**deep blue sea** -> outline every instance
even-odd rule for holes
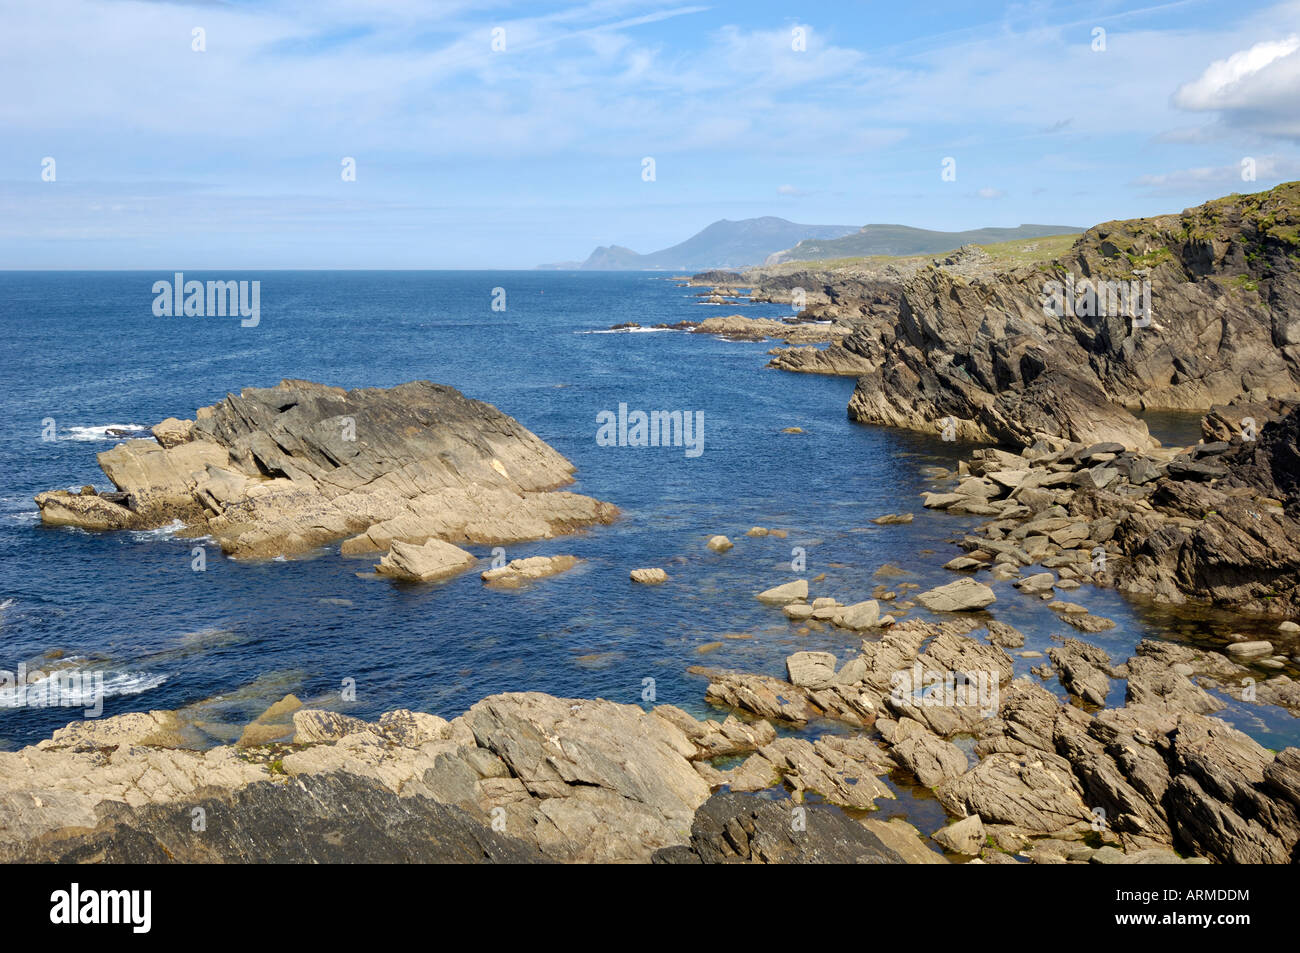
[[[740,343],[683,333],[593,333],[627,320],[649,325],[737,312],[760,317],[782,313],[780,305],[707,307],[666,277],[634,273],[494,272],[343,272],[187,273],[186,278],[261,280],[261,324],[245,329],[236,318],[154,317],[152,284],[170,273],[0,273],[0,475],[0,671],[52,663],[105,669],[113,690],[105,712],[187,708],[215,744],[285,694],[368,718],[401,706],[453,717],[486,694],[519,689],[640,704],[645,679],[654,678],[657,699],[703,715],[705,680],[685,671],[697,663],[781,675],[786,654],[820,648],[846,659],[859,639],[830,627],[803,634],[753,593],[792,578],[792,550],[803,549],[813,593],[851,602],[870,597],[883,562],[902,566],[925,588],[955,578],[939,567],[957,552],[948,540],[977,521],[923,510],[926,463],[952,467],[970,448],[911,433],[852,424],[845,414],[854,381],[765,369],[770,343]],[[291,561],[235,562],[209,545],[206,572],[191,570],[191,541],[164,532],[104,534],[41,526],[32,496],[45,489],[108,484],[94,458],[116,441],[103,428],[183,417],[245,386],[268,386],[288,376],[359,388],[426,379],[448,384],[515,417],[577,465],[576,490],[619,505],[622,520],[581,534],[509,547],[508,556],[573,553],[583,560],[577,569],[519,591],[489,590],[472,571],[440,585],[404,586],[371,576],[374,558],[342,558],[336,546]],[[1141,637],[1204,638],[1249,624],[1204,613],[1168,613],[1130,604],[1115,592],[1086,588],[1065,596],[1119,622],[1117,629],[1088,637],[1122,661]],[[597,413],[629,407],[704,412],[704,453],[691,459],[679,448],[602,447],[596,443]],[[1029,649],[1046,651],[1052,633],[1071,634],[1041,602],[999,582],[993,613],[1027,632]],[[78,716],[76,709],[0,708],[0,740],[6,748],[34,742]],[[1234,704],[1224,716],[1274,749],[1297,742],[1294,718],[1273,708]],[[663,566],[673,579],[663,587],[636,587],[627,572],[641,566]],[[917,514],[911,525],[875,526],[869,519],[894,510]],[[704,543],[717,532],[731,536],[736,549],[714,555]],[[752,525],[788,530],[788,538],[746,538]],[[505,288],[506,311],[492,311],[493,288]],[[338,697],[345,679],[356,680],[355,702]],[[51,417],[57,440],[42,441],[43,422]],[[1039,661],[1017,659],[1018,673]]]

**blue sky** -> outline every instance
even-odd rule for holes
[[[1028,3],[933,2],[665,3],[604,0],[573,4],[392,0],[290,0],[174,3],[131,0],[5,0],[0,5],[0,268],[511,268],[585,257],[596,244],[621,244],[646,252],[679,242],[716,219],[777,215],[799,222],[856,225],[885,221],[946,230],[1034,222],[1075,225],[1175,211],[1232,191],[1255,191],[1300,176],[1300,2]],[[341,179],[343,157],[356,159],[356,182]],[[944,157],[956,159],[955,181],[940,177]],[[1241,162],[1254,159],[1257,181],[1242,181]],[[655,181],[642,179],[642,158],[655,158]],[[44,158],[55,159],[55,181],[41,179]],[[205,51],[193,50],[195,28],[204,30]],[[491,48],[500,27],[505,50]]]

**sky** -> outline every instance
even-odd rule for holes
[[[683,240],[713,221],[771,215],[811,224],[895,223],[943,230],[1039,223],[1086,226],[1113,219],[1175,212],[1229,192],[1254,192],[1300,177],[1300,1],[1266,3],[1181,0],[1166,3],[980,2],[651,2],[517,3],[489,0],[290,0],[207,2],[121,0],[0,0],[0,269],[529,268],[541,263],[584,259],[596,245],[619,244],[647,253]]]

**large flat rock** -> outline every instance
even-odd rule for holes
[[[155,440],[129,440],[97,456],[102,469],[120,492],[112,499],[53,490],[36,496],[44,521],[93,529],[154,528],[180,519],[191,533],[215,536],[225,552],[240,558],[296,554],[341,539],[344,554],[386,551],[396,542],[420,544],[434,538],[453,543],[497,543],[546,538],[616,518],[617,508],[592,498],[557,489],[572,481],[573,466],[545,442],[491,405],[467,398],[454,389],[425,381],[349,391],[304,381],[287,380],[272,388],[248,388],[198,412],[191,427],[171,419]]]

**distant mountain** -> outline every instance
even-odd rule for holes
[[[884,255],[914,255],[935,254],[954,249],[968,243],[986,244],[1083,232],[1081,227],[1026,224],[1014,228],[993,227],[957,232],[934,231],[895,224],[870,224],[846,236],[829,239],[810,238],[769,256],[764,263],[770,265],[790,261],[809,261]]]
[[[859,231],[856,226],[814,225],[798,224],[777,217],[768,216],[737,221],[723,220],[713,223],[692,237],[672,247],[644,255],[618,245],[598,247],[583,263],[566,262],[539,266],[548,269],[619,270],[659,270],[693,272],[715,268],[742,268],[762,263],[774,253],[809,240],[836,239]]]

